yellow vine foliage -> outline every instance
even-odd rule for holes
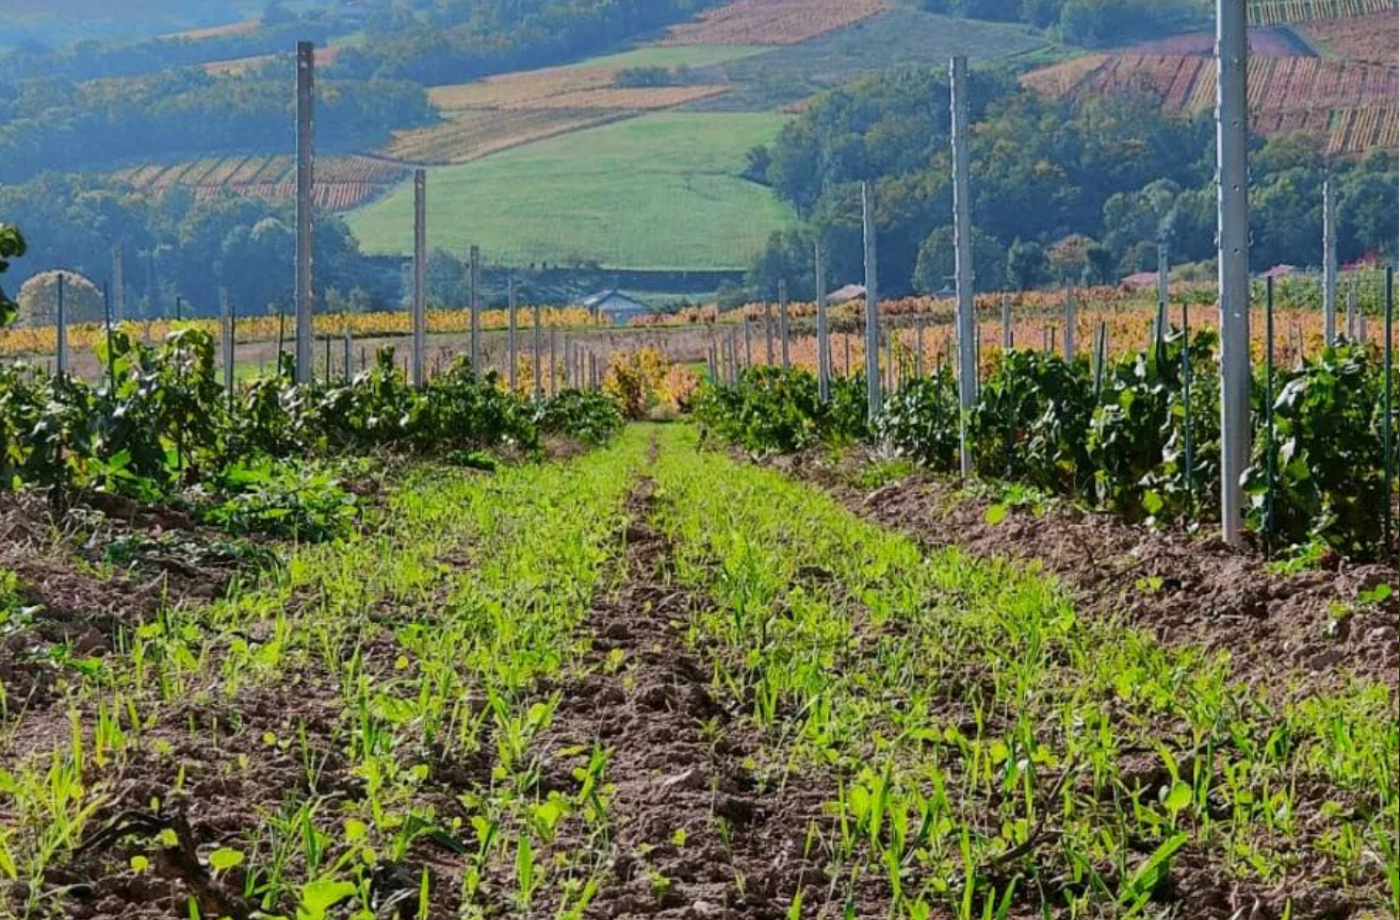
[[[698,387],[698,380],[688,368],[671,362],[662,352],[652,346],[633,351],[614,353],[609,360],[609,366],[602,383],[603,390],[619,402],[625,416],[634,419],[644,418],[658,409],[674,412],[685,408]]]
[[[407,311],[379,311],[364,313],[319,313],[313,317],[313,328],[318,337],[344,335],[346,328],[355,338],[405,336],[411,333],[411,318]],[[57,345],[54,326],[0,329],[0,356],[42,355],[53,353]],[[260,315],[237,318],[235,337],[238,342],[276,341],[280,332],[290,341],[294,337],[295,321],[293,316]],[[467,333],[470,328],[470,312],[464,308],[428,309],[426,318],[429,333]],[[549,307],[541,310],[541,327],[575,328],[595,325],[588,310],[576,307]],[[161,341],[176,325],[176,320],[126,321],[120,327],[138,340]],[[106,334],[102,323],[70,324],[68,331],[69,348],[89,349],[98,344]],[[508,310],[494,309],[480,311],[480,328],[490,331],[507,329]],[[218,338],[221,334],[221,322],[213,317],[181,320],[179,326],[198,328]],[[520,329],[533,329],[533,309],[518,310],[517,318]]]

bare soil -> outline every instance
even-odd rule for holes
[[[1329,560],[1325,568],[1292,574],[1274,573],[1258,553],[1233,550],[1218,539],[1131,524],[1112,514],[1090,512],[1065,502],[1045,508],[1010,507],[1001,521],[991,524],[986,513],[996,502],[968,491],[949,479],[919,473],[871,491],[859,482],[870,458],[857,451],[837,461],[819,450],[772,460],[772,466],[803,481],[819,485],[854,512],[878,524],[906,533],[928,548],[956,546],[980,558],[1006,557],[1041,566],[1071,592],[1082,614],[1123,617],[1171,645],[1197,645],[1230,655],[1235,675],[1277,687],[1344,680],[1349,674],[1395,687],[1400,683],[1400,575],[1395,566]],[[1379,603],[1358,603],[1359,596],[1385,583],[1398,591]]]
[[[595,634],[587,674],[568,687],[549,744],[563,750],[600,744],[611,752],[606,775],[616,786],[610,809],[616,832],[606,851],[602,887],[587,916],[597,918],[745,918],[782,920],[800,889],[807,905],[821,904],[827,881],[816,847],[808,848],[808,826],[825,823],[820,811],[831,790],[816,775],[792,776],[768,786],[754,776],[761,738],[742,711],[712,693],[710,673],[686,642],[686,622],[699,599],[671,584],[671,546],[647,521],[653,504],[652,483],[645,479],[629,500],[633,518],[626,534],[625,583],[595,605],[591,622]]]
[[[41,708],[50,702],[62,658],[95,659],[110,652],[120,631],[148,619],[160,606],[185,601],[205,602],[220,594],[238,570],[275,559],[271,551],[247,541],[232,541],[215,531],[200,527],[178,510],[138,508],[108,495],[99,502],[57,512],[36,494],[0,494],[0,568],[16,573],[23,615],[0,626],[0,674],[10,711]]]

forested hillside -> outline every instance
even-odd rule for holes
[[[1155,265],[1155,239],[1166,230],[1178,261],[1203,260],[1214,256],[1215,199],[1213,122],[1207,112],[1167,112],[1149,98],[1052,98],[1021,88],[1009,75],[975,74],[972,104],[973,218],[976,231],[978,280],[983,289],[1025,288],[1057,280],[1103,283]],[[807,218],[804,227],[772,242],[751,273],[757,286],[768,288],[782,271],[797,279],[810,277],[810,237],[818,231],[846,243],[833,248],[852,263],[836,267],[844,276],[857,276],[859,216],[857,183],[868,178],[878,184],[881,276],[888,290],[939,290],[951,273],[951,181],[948,110],[929,101],[947,99],[946,74],[933,69],[879,75],[822,96],[787,129],[771,149],[756,153],[772,186]],[[1253,264],[1317,264],[1320,260],[1322,182],[1329,171],[1339,183],[1341,258],[1350,261],[1368,253],[1395,255],[1396,153],[1380,150],[1361,158],[1329,157],[1319,141],[1287,135],[1257,142],[1252,168]]]

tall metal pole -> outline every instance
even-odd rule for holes
[[[882,404],[879,358],[879,318],[876,237],[873,209],[874,205],[874,193],[872,184],[867,180],[861,185],[865,284],[866,289],[865,346],[865,364],[867,388],[867,418],[873,421],[880,411]]]
[[[470,343],[472,368],[473,375],[482,376],[480,341],[480,321],[479,298],[480,274],[480,251],[478,246],[473,245],[470,249],[469,304]]]
[[[1218,236],[1219,294],[1221,342],[1221,495],[1222,536],[1228,545],[1238,548],[1242,543],[1243,491],[1242,478],[1247,469],[1250,443],[1249,224],[1247,153],[1247,67],[1248,61],[1246,0],[1217,0],[1217,78]]]
[[[412,381],[414,386],[421,388],[425,382],[426,280],[427,259],[426,208],[426,171],[418,168],[414,173],[414,282],[411,323],[412,341]]]
[[[295,298],[296,320],[296,381],[300,384],[312,383],[313,362],[313,226],[314,153],[313,142],[314,120],[314,45],[310,42],[299,42],[297,46],[296,119],[296,281]]]
[[[1335,346],[1337,335],[1337,290],[1338,270],[1335,185],[1330,177],[1323,184],[1323,287],[1324,341],[1327,346]]]
[[[780,279],[778,286],[780,336],[781,348],[781,359],[784,370],[790,369],[790,320],[787,287],[785,279]]]
[[[960,463],[962,475],[967,477],[972,471],[972,460],[967,428],[967,416],[976,400],[977,376],[970,204],[969,154],[968,149],[969,120],[967,90],[967,58],[957,55],[950,60],[950,85],[952,125],[954,235],[959,398],[962,412],[960,423]]]
[[[59,272],[56,282],[57,286],[56,299],[56,361],[55,365],[57,377],[64,378],[67,373],[67,340],[66,317],[66,275]]]
[[[818,342],[818,369],[819,397],[822,403],[829,402],[830,396],[831,358],[827,319],[827,306],[824,255],[822,244],[819,239],[814,246],[816,315],[816,331]]]

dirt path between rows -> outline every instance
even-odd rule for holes
[[[606,775],[615,788],[609,809],[615,832],[600,891],[586,916],[597,918],[725,918],[763,920],[785,918],[799,888],[808,906],[824,898],[826,881],[816,849],[806,852],[809,824],[820,821],[825,789],[813,776],[791,777],[783,788],[760,788],[754,781],[751,759],[759,749],[759,734],[744,715],[711,694],[711,674],[686,642],[685,624],[698,598],[672,586],[670,544],[648,521],[654,503],[652,482],[644,478],[628,502],[634,517],[626,533],[625,580],[619,590],[597,600],[590,623],[595,633],[588,674],[567,688],[547,746],[560,750],[598,743],[611,752]]]
[[[795,479],[821,487],[851,511],[872,522],[906,534],[928,549],[955,545],[979,558],[1008,558],[1041,564],[1070,590],[1081,613],[1125,617],[1170,645],[1192,644],[1231,653],[1234,673],[1242,679],[1266,681],[1278,687],[1341,682],[1349,673],[1395,687],[1400,683],[1400,634],[1396,633],[1400,606],[1400,575],[1394,566],[1334,564],[1331,569],[1274,575],[1257,554],[1233,551],[1220,541],[1130,524],[1117,517],[1059,503],[1041,511],[1012,507],[999,523],[988,522],[991,499],[971,496],[953,480],[920,473],[874,490],[860,486],[860,474],[869,458],[856,454],[835,462],[822,451],[768,460],[769,466]],[[1386,583],[1398,591],[1378,603],[1358,603],[1358,597]]]

